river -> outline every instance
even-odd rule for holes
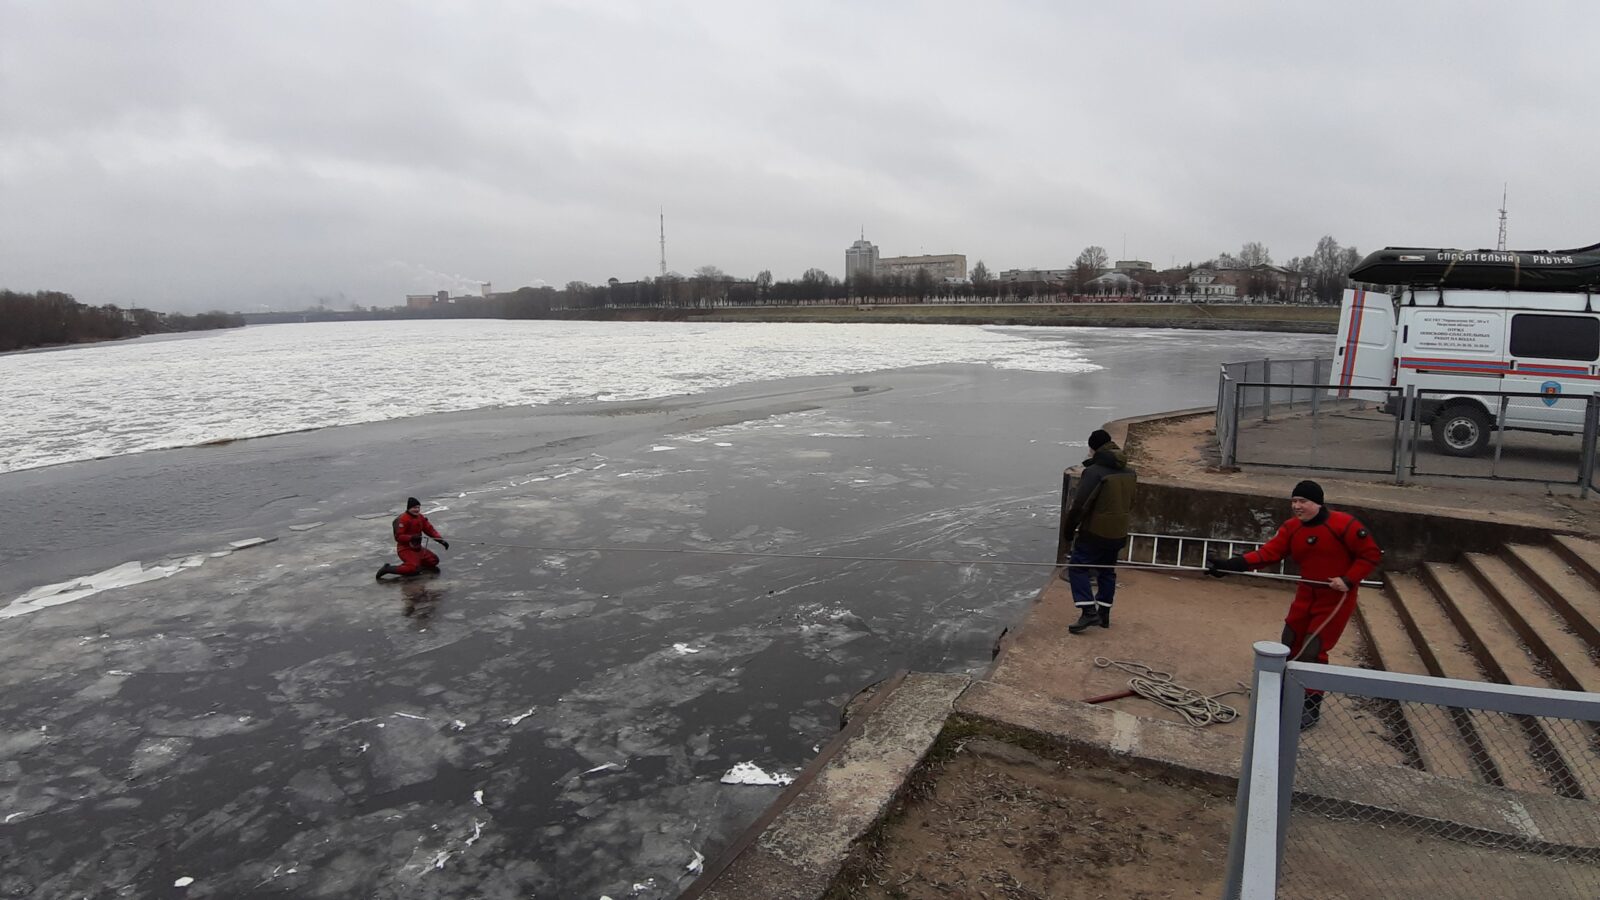
[[[1108,419],[1210,403],[1220,361],[1324,352],[1328,337],[1246,333],[923,326],[444,322],[272,326],[172,342],[102,346],[0,359],[0,373],[24,406],[6,422],[9,472],[0,476],[12,547],[0,574],[0,601],[138,561],[151,580],[0,619],[0,727],[8,751],[0,775],[0,887],[9,893],[163,896],[182,878],[189,896],[671,897],[774,798],[779,788],[719,783],[740,762],[793,774],[837,728],[837,709],[855,690],[896,669],[974,672],[986,665],[995,635],[1025,611],[1050,569],[986,565],[1001,560],[1047,561],[1053,555],[1061,467],[1078,461],[1087,432]],[[440,578],[376,586],[370,573],[393,552],[385,521],[414,493],[452,543]],[[799,559],[804,555],[919,558],[927,563]],[[255,536],[274,543],[228,553],[228,542]]]

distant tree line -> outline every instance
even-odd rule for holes
[[[237,314],[210,312],[193,315],[162,313],[144,309],[124,309],[114,305],[92,307],[79,303],[69,294],[52,291],[25,293],[3,290],[0,294],[0,352],[37,347],[121,339],[149,334],[237,327],[245,325],[243,317]]]
[[[690,277],[675,273],[625,282],[614,278],[598,285],[574,280],[563,286],[526,287],[485,297],[471,296],[413,307],[332,310],[315,308],[296,313],[247,314],[250,323],[390,319],[474,318],[522,319],[596,316],[607,311],[676,318],[685,311],[754,306],[865,305],[940,303],[1041,303],[1138,300],[1156,302],[1217,301],[1190,277],[1199,268],[1214,270],[1220,280],[1235,286],[1237,299],[1291,303],[1338,303],[1351,268],[1362,258],[1360,252],[1328,236],[1321,239],[1312,253],[1275,268],[1270,251],[1260,242],[1248,242],[1236,253],[1224,252],[1208,260],[1162,270],[1132,271],[1124,277],[1107,278],[1111,259],[1103,246],[1084,247],[1070,266],[1038,280],[1003,280],[979,259],[966,281],[949,282],[921,269],[911,274],[859,275],[845,282],[818,268],[807,269],[797,280],[777,280],[766,270],[749,279],[737,279],[714,265],[700,266]]]

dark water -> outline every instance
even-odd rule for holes
[[[987,664],[994,636],[1023,613],[1050,570],[970,564],[981,560],[1049,560],[1054,551],[1061,467],[1078,461],[1087,432],[1110,418],[1210,403],[1218,362],[1249,356],[1309,356],[1328,339],[1212,333],[1045,330],[1030,335],[1081,342],[1102,372],[1065,376],[953,366],[763,384],[661,403],[455,414],[0,475],[0,500],[13,515],[14,552],[0,572],[0,597],[123,562],[218,549],[227,540],[256,535],[279,539],[178,575],[0,622],[0,819],[0,896],[671,897],[687,883],[696,853],[712,859],[780,790],[717,782],[738,761],[793,773],[836,731],[839,706],[861,687],[895,670],[974,671]],[[441,577],[378,586],[370,575],[391,553],[385,518],[411,492],[426,498],[451,545]],[[943,563],[780,559],[761,553],[893,556]],[[751,556],[646,552],[666,548],[739,551]]]

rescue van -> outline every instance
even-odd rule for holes
[[[1600,390],[1600,295],[1539,290],[1491,290],[1407,286],[1393,295],[1364,290],[1345,290],[1330,382],[1340,395],[1383,402],[1390,413],[1398,413],[1401,392],[1408,386],[1418,390],[1418,416],[1430,429],[1436,449],[1451,456],[1472,456],[1486,451],[1494,429],[1515,429],[1558,434],[1583,433],[1587,398]],[[1507,397],[1501,418],[1502,398],[1492,392],[1526,392],[1537,397]]]

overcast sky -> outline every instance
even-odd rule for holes
[[[842,275],[844,250],[863,229],[884,255],[959,252],[992,268],[1064,267],[1089,243],[1165,267],[1264,242],[1277,262],[1309,253],[1323,234],[1365,251],[1386,245],[1494,247],[1502,184],[1508,182],[1512,248],[1564,248],[1600,241],[1598,4],[1417,3],[711,2],[97,2],[0,0],[0,288],[66,290],[84,301],[171,309],[300,307],[309,302],[397,305],[405,293],[645,277],[658,271],[658,209],[665,209],[669,268],[686,273],[707,263],[746,278],[765,268],[783,280],[814,266]]]

